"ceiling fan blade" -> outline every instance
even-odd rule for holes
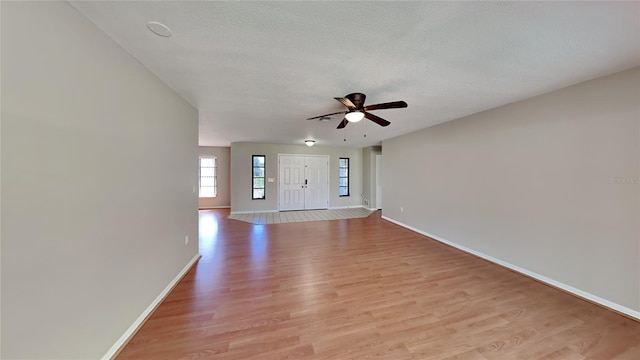
[[[404,101],[396,101],[394,102],[382,103],[378,104],[370,105],[364,107],[365,112],[366,111],[384,109],[401,108],[405,108],[409,105]]]
[[[347,118],[343,119],[341,123],[337,126],[337,129],[341,129],[345,127],[346,127],[347,123],[348,125],[348,120],[345,119]]]
[[[319,116],[313,117],[306,119],[307,120],[319,119],[322,118],[327,117],[338,114],[344,114],[347,112],[343,111],[339,111],[341,112],[330,113],[332,114],[327,114]]]
[[[379,125],[384,127],[389,125],[391,123],[390,122],[384,119],[370,113],[366,112],[364,112],[365,117],[370,120],[378,124]]]
[[[352,101],[347,98],[340,98],[336,97],[333,99],[335,99],[341,103],[345,106],[350,109],[354,109],[356,107],[353,103]]]

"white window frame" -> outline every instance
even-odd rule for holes
[[[217,157],[213,156],[200,156],[199,159],[198,173],[199,187],[199,198],[213,198],[217,197]],[[213,159],[214,166],[213,167],[213,177],[212,175],[213,181],[213,194],[208,193],[203,196],[203,188],[202,183],[203,177],[201,169],[203,168],[202,163],[202,159]],[[206,188],[211,188],[211,186],[207,186]]]

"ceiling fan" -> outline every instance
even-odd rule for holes
[[[334,115],[341,114],[345,114],[344,118],[338,126],[338,129],[344,128],[350,122],[357,122],[361,120],[365,117],[381,126],[388,126],[390,122],[367,111],[376,110],[398,108],[405,108],[409,105],[404,101],[398,101],[364,106],[366,95],[362,93],[351,93],[342,98],[336,97],[334,98],[349,109],[346,111],[342,111],[309,118],[306,120],[322,119]]]

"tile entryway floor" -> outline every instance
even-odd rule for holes
[[[259,213],[237,214],[232,214],[227,218],[255,224],[270,224],[296,222],[313,221],[346,219],[355,218],[364,218],[370,216],[374,211],[363,208],[350,208],[348,209],[338,209],[318,210],[296,211],[272,212]]]

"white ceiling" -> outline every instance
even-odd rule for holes
[[[310,137],[319,145],[361,147],[378,144],[382,140],[594,78],[640,65],[640,2],[288,2],[74,1],[70,3],[200,111],[199,142],[201,146],[227,146],[236,141],[297,144]],[[405,109],[378,110],[373,113],[391,121],[391,125],[383,128],[369,121],[350,124],[344,131],[335,129],[342,117],[336,116],[331,122],[309,121],[305,118],[345,109],[332,97],[341,97],[352,92],[364,92],[367,96],[367,104],[403,100],[410,105]],[[150,21],[158,21],[172,29],[173,37],[163,38],[150,32],[145,25]]]

